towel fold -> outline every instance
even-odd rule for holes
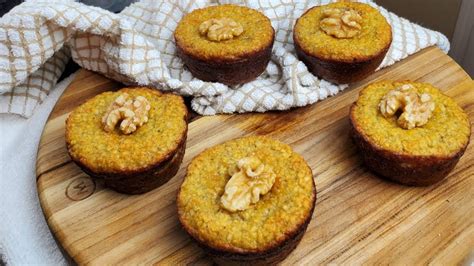
[[[333,2],[328,0],[283,0],[249,1],[230,0],[221,2],[238,4],[259,10],[269,17],[276,32],[272,58],[265,72],[256,80],[242,85],[231,87],[218,83],[204,82],[193,77],[176,53],[173,35],[174,30],[180,20],[187,12],[216,3],[210,0],[172,1],[168,0],[143,0],[128,7],[118,15],[99,8],[87,6],[70,0],[38,0],[26,2],[16,7],[0,19],[0,113],[14,113],[27,117],[31,116],[36,106],[42,102],[54,86],[69,56],[82,67],[97,72],[126,84],[151,86],[159,89],[193,97],[191,106],[197,112],[206,116],[221,113],[264,112],[270,110],[284,110],[294,107],[307,105],[337,94],[348,85],[336,85],[316,77],[309,72],[304,64],[296,58],[292,36],[292,28],[297,18],[310,7]],[[387,19],[393,29],[393,42],[380,68],[388,66],[428,46],[437,45],[446,53],[449,49],[449,40],[440,33],[427,29],[403,19],[368,0],[360,0],[378,9]]]

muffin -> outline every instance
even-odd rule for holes
[[[284,259],[299,243],[311,219],[316,199],[316,192],[311,170],[303,158],[287,145],[267,137],[253,136],[229,141],[206,150],[193,159],[188,167],[186,176],[182,184],[177,197],[178,216],[184,230],[220,264],[274,264]]]
[[[265,69],[271,57],[271,52],[274,40],[274,31],[268,18],[257,10],[235,5],[219,5],[195,10],[185,16],[179,23],[174,33],[177,51],[186,66],[195,77],[204,81],[219,82],[229,85],[234,85],[248,82],[258,77]]]
[[[104,92],[87,101],[73,110],[66,122],[66,139],[67,149],[71,159],[91,177],[103,179],[105,185],[119,192],[130,194],[138,194],[147,192],[165,183],[176,174],[183,158],[185,148],[187,131],[187,109],[181,96],[170,94],[164,94],[154,89],[142,88],[126,88],[113,92]]]
[[[326,5],[313,7],[304,13],[295,23],[293,34],[295,48],[299,59],[305,63],[311,73],[317,76],[329,81],[339,84],[352,83],[363,79],[373,73],[383,60],[391,44],[392,38],[391,27],[383,16],[374,8],[367,4],[351,2],[338,2]]]
[[[428,83],[380,81],[369,85],[361,91],[358,99],[352,106],[350,110],[350,120],[353,138],[360,151],[366,166],[371,170],[386,178],[402,184],[420,186],[429,185],[439,181],[449,174],[465,151],[470,140],[471,129],[467,114],[450,98]]]

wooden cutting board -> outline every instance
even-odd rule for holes
[[[45,127],[39,148],[37,163],[37,179],[39,198],[48,223],[58,241],[78,264],[105,264],[160,263],[164,264],[211,263],[201,249],[192,242],[179,225],[176,213],[175,198],[190,160],[206,148],[233,138],[249,135],[268,135],[289,144],[306,159],[313,170],[318,196],[313,218],[303,239],[295,251],[285,260],[284,264],[357,263],[377,264],[382,263],[413,264],[433,262],[441,264],[454,264],[468,260],[474,253],[474,143],[470,145],[456,167],[447,179],[433,186],[421,188],[403,186],[385,181],[367,171],[348,135],[349,128],[348,113],[350,104],[355,101],[361,88],[369,82],[382,79],[409,80],[431,83],[455,99],[468,113],[472,124],[474,120],[474,82],[453,60],[436,48],[428,48],[388,68],[378,72],[362,82],[353,85],[342,93],[313,105],[284,112],[270,112],[262,114],[224,115],[206,117],[194,116],[190,123],[185,157],[178,174],[165,185],[144,195],[126,196],[104,188],[100,182],[94,182],[71,161],[65,148],[64,129],[65,120],[72,109],[96,94],[121,87],[121,85],[92,72],[81,70],[59,100]]]

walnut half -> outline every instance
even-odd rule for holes
[[[397,121],[400,126],[405,129],[411,129],[425,125],[431,117],[435,108],[435,104],[430,94],[426,93],[421,94],[417,93],[414,87],[408,84],[405,84],[395,89],[391,90],[384,96],[379,104],[380,113],[385,117],[389,117],[395,115],[400,108],[402,112]]]
[[[142,126],[144,124],[148,121],[148,113],[151,108],[150,104],[146,98],[142,96],[138,96],[133,99],[127,93],[123,93],[119,95],[109,107],[106,113],[103,117],[102,120],[103,125],[106,132],[110,132],[114,130],[117,124],[120,122],[119,130],[124,134],[130,134],[136,131],[138,127]]]
[[[211,19],[204,22],[200,24],[199,29],[200,34],[205,35],[209,40],[218,42],[221,41],[228,40],[241,35],[244,29],[241,24],[229,18],[221,18],[219,19]]]
[[[348,8],[326,8],[322,10],[322,18],[320,22],[320,28],[327,34],[337,38],[351,38],[355,36],[360,32],[361,28],[362,17],[356,10]]]
[[[273,171],[271,167],[265,165],[257,158],[253,156],[245,157],[239,160],[237,165],[239,169],[239,172],[234,173],[226,185],[224,194],[221,197],[221,204],[223,208],[231,212],[241,211],[247,209],[252,204],[257,203],[260,199],[260,195],[264,195],[270,191],[276,179],[276,175]]]

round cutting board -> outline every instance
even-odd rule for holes
[[[318,193],[318,199],[312,220],[301,243],[283,264],[370,263],[424,264],[430,262],[441,264],[453,264],[464,261],[474,249],[474,147],[472,143],[448,178],[438,184],[423,188],[402,186],[379,179],[365,169],[348,134],[349,125],[348,118],[349,105],[356,99],[361,88],[369,82],[385,79],[429,82],[440,88],[468,112],[470,119],[474,122],[474,82],[453,60],[436,48],[428,48],[352,86],[344,92],[313,105],[284,112],[270,112],[262,114],[222,115],[207,117],[195,116],[190,123],[185,157],[178,174],[163,186],[143,195],[127,196],[104,188],[102,184],[91,179],[72,162],[66,151],[64,136],[65,120],[72,109],[98,93],[123,86],[89,71],[81,70],[60,99],[45,126],[38,152],[37,167],[37,184],[40,201],[47,221],[54,235],[70,256],[79,264],[112,264],[161,263],[166,264],[211,263],[203,252],[180,228],[176,213],[175,198],[190,160],[206,148],[230,139],[247,135],[268,135],[289,144],[306,159],[313,171]]]

